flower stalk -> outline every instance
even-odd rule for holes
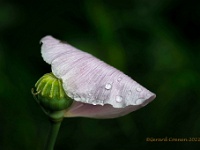
[[[45,146],[45,150],[53,150],[54,148],[54,147],[56,140],[60,127],[61,123],[62,123],[62,119],[57,121],[53,120],[50,119],[50,127],[48,136],[47,141]]]

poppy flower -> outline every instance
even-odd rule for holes
[[[62,86],[64,91],[67,96],[73,99],[71,106],[65,110],[64,117],[78,117],[101,118],[114,118],[119,117],[125,115],[142,107],[146,105],[150,102],[156,97],[154,93],[151,92],[141,85],[120,71],[102,61],[90,54],[82,51],[70,45],[52,37],[53,36],[47,36],[41,39],[42,46],[41,51],[44,61],[51,65],[53,75],[58,79],[61,80]]]

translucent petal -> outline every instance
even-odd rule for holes
[[[103,119],[114,118],[123,116],[144,106],[154,99],[156,97],[151,97],[142,104],[144,105],[130,105],[124,108],[115,108],[111,106],[113,105],[106,104],[102,106],[100,105],[93,105],[85,103],[79,102],[74,101],[74,102],[70,108],[66,110],[65,115],[65,117],[81,117],[94,118]]]

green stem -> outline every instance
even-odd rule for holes
[[[56,121],[50,120],[51,127],[50,128],[48,138],[45,146],[45,150],[53,150],[54,148],[54,147],[56,140],[59,130],[60,126],[62,122],[62,120]]]

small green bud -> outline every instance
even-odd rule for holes
[[[68,97],[63,89],[62,85],[62,81],[54,76],[52,73],[47,73],[40,78],[35,85],[36,89],[36,94],[35,94],[38,101],[42,107],[44,107],[45,110],[52,111],[60,111],[65,109],[71,106],[73,100]]]

